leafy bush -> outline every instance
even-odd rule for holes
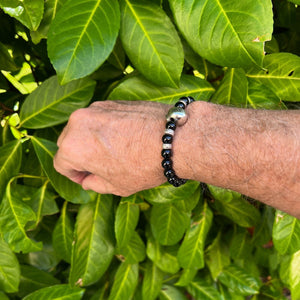
[[[57,148],[55,142],[71,112],[96,100],[112,99],[160,101],[173,104],[180,96],[189,95],[201,100],[242,107],[269,109],[297,108],[300,100],[299,15],[298,0],[231,1],[221,0],[202,1],[198,0],[119,0],[0,0],[0,68],[1,110],[0,171],[0,299],[107,299],[111,300],[142,299],[287,299],[290,290],[293,299],[300,299],[300,220],[231,191],[191,181],[177,189],[167,184],[124,198],[87,192],[54,171],[52,160]]]

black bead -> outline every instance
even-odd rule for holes
[[[171,144],[173,140],[173,136],[168,134],[164,134],[166,135],[163,135],[162,140],[164,144]]]
[[[169,170],[165,170],[164,173],[164,174],[168,179],[174,177],[175,175],[175,174],[174,170],[170,169]]]
[[[161,156],[164,158],[170,158],[172,155],[172,150],[170,149],[163,149],[161,153]]]
[[[195,101],[193,97],[190,96],[188,97],[187,98],[189,102],[187,103],[189,104]]]
[[[186,108],[186,105],[185,104],[181,102],[177,102],[175,105],[175,107],[178,107],[184,109]]]
[[[169,178],[168,177],[168,182],[174,186],[175,187],[181,186],[180,185],[180,183],[177,176],[175,174],[175,177]]]
[[[176,128],[176,123],[174,121],[170,121],[166,123],[166,129],[170,129],[175,130]]]
[[[178,100],[181,101],[183,101],[186,105],[187,106],[190,102],[189,103],[189,98],[187,97],[182,97]]]
[[[168,159],[164,159],[162,162],[162,167],[167,170],[172,168],[172,161],[171,160],[167,158]]]

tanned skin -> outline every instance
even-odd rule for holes
[[[200,101],[196,101],[186,108],[189,118],[185,125],[176,129],[173,145],[173,164],[176,174],[180,177],[199,181],[234,190],[300,218],[300,168],[299,164],[300,146],[300,112],[291,110],[287,111],[271,111],[233,108]],[[160,185],[166,181],[161,165],[162,136],[165,128],[165,116],[170,106],[165,104],[137,101],[104,101],[94,103],[89,107],[75,111],[71,116],[68,123],[58,140],[59,149],[54,160],[54,165],[57,171],[82,185],[84,189],[90,189],[103,194],[108,193],[125,196]]]

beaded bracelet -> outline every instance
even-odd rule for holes
[[[162,138],[163,145],[161,154],[164,159],[162,161],[162,166],[164,170],[164,174],[166,177],[168,182],[174,186],[178,187],[183,184],[188,180],[182,179],[177,176],[173,168],[173,164],[171,159],[172,155],[172,145],[174,133],[177,126],[181,126],[185,124],[187,120],[188,116],[185,112],[185,108],[191,103],[196,100],[191,97],[181,97],[175,105],[175,107],[171,108],[168,112],[166,116],[167,121],[166,126],[165,133]]]

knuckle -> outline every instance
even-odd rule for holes
[[[69,124],[76,123],[81,120],[87,117],[87,110],[85,108],[81,108],[76,110],[70,115],[69,119],[69,123],[71,123]]]

